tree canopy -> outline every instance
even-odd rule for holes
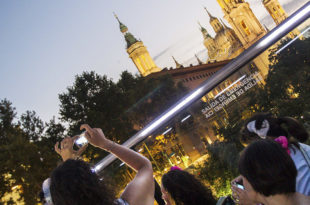
[[[27,204],[35,204],[38,200],[37,195],[40,190],[43,181],[59,163],[60,159],[54,151],[54,144],[59,141],[67,135],[72,136],[80,133],[79,128],[81,124],[87,123],[94,127],[102,128],[106,136],[120,143],[123,142],[140,129],[147,123],[162,112],[184,94],[185,88],[180,85],[175,85],[172,79],[168,76],[155,79],[147,79],[139,76],[135,76],[125,71],[121,75],[119,80],[115,82],[105,76],[100,75],[92,71],[93,72],[84,72],[80,75],[76,76],[73,85],[68,87],[67,90],[59,95],[60,103],[60,121],[54,118],[47,122],[42,121],[35,111],[27,111],[18,118],[14,108],[9,100],[5,99],[0,101],[0,161],[2,165],[0,169],[0,180],[4,182],[0,186],[0,199],[7,193],[12,193],[12,188],[17,191],[21,201]],[[106,153],[97,149],[90,147],[84,155],[84,159],[93,163],[102,158]]]

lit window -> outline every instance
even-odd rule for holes
[[[245,23],[243,19],[240,23],[244,31],[247,35],[250,35],[250,33],[249,29]]]

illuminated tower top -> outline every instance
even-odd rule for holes
[[[198,24],[200,27],[200,31],[202,32],[203,36],[204,39],[208,38],[212,38],[209,34],[207,30],[201,25],[199,21],[198,20]]]
[[[263,0],[262,2],[264,6],[267,10],[277,25],[287,18],[287,14],[286,13],[278,1],[279,0]]]
[[[142,76],[146,76],[152,73],[161,71],[161,69],[157,67],[155,63],[151,57],[147,49],[141,40],[137,40],[129,31],[128,33],[128,28],[120,21],[116,14],[114,14],[115,17],[119,23],[120,30],[123,34],[125,38],[126,42],[127,54],[128,52],[129,56],[135,65]]]
[[[218,19],[218,18],[215,17],[211,15],[209,11],[208,11],[206,7],[204,7],[210,18],[210,23],[216,33],[217,33],[223,30],[223,26]]]
[[[127,26],[122,23],[119,19],[117,15],[114,13],[115,18],[116,18],[119,23],[120,31],[123,33],[127,44],[127,48],[128,48],[132,45],[137,42],[139,42],[139,40],[137,40],[129,31],[128,33],[128,29]]]
[[[229,13],[231,10],[232,9],[238,5],[236,4],[245,3],[245,1],[243,0],[217,0],[219,4],[224,11],[225,12]]]

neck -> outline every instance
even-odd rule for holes
[[[293,193],[289,194],[279,194],[267,197],[263,197],[262,202],[266,205],[280,205],[278,204],[285,205],[293,205],[297,204],[297,193]]]

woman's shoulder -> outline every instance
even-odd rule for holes
[[[308,153],[310,153],[310,146],[306,144],[302,143],[299,143],[300,147],[301,147]]]
[[[303,194],[297,193],[297,203],[300,205],[309,205],[310,203],[310,197]]]

